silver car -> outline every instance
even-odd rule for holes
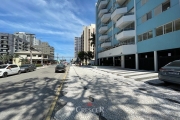
[[[160,69],[160,70],[158,75],[160,81],[161,80],[165,82],[166,83],[173,83],[180,84],[180,60],[176,60],[174,61],[169,63]]]

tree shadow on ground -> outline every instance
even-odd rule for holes
[[[118,77],[115,79],[107,75],[102,71],[103,74],[97,74],[97,70],[93,69],[88,69],[88,73],[84,73],[85,68],[79,67],[71,67],[70,72],[72,73],[68,77],[66,85],[67,86],[62,89],[68,93],[60,97],[59,101],[64,101],[67,103],[63,106],[61,106],[60,110],[55,111],[53,117],[58,120],[96,120],[100,119],[98,115],[102,112],[102,116],[101,119],[114,120],[121,120],[144,119],[180,119],[180,117],[178,114],[180,111],[178,108],[180,107],[180,104],[171,101],[166,99],[167,97],[179,99],[176,92],[170,95],[171,91],[164,92],[163,90],[157,87],[146,85],[148,84],[141,84],[137,85],[126,81]],[[103,106],[103,111],[94,111],[89,111],[93,108],[98,108]],[[93,98],[94,100],[92,103],[89,97]],[[88,89],[83,89],[85,85]],[[86,112],[86,108],[90,110]],[[77,109],[82,108],[84,109]]]
[[[47,113],[47,109],[48,110],[55,95],[57,87],[61,82],[61,80],[59,79],[58,79],[46,77],[42,78],[36,78],[24,79],[23,81],[14,83],[8,82],[0,85],[0,104],[1,102],[0,109],[0,114],[1,118],[0,119],[7,120],[21,119],[22,120],[39,120],[44,118]]]

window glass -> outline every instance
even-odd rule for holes
[[[142,41],[142,35],[138,35],[138,42]]]
[[[142,23],[146,21],[147,21],[147,15],[145,14],[146,15],[142,16],[141,21],[142,19]]]
[[[167,33],[172,32],[172,22],[165,25],[164,33]]]
[[[162,4],[162,11],[165,11],[170,8],[170,0],[168,0],[168,1]]]
[[[143,36],[143,40],[146,40],[147,38],[147,33],[144,33]]]
[[[180,61],[176,61],[172,62],[166,65],[167,66],[180,67]]]
[[[151,19],[152,17],[152,13],[151,10],[148,14],[147,12],[147,20]]]
[[[163,26],[156,28],[156,36],[163,35]]]
[[[149,31],[148,34],[148,39],[152,38],[152,31]]]
[[[180,30],[180,19],[179,19],[175,21],[175,31],[178,30]]]

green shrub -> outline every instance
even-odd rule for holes
[[[42,67],[44,65],[40,64],[36,64],[36,67]]]

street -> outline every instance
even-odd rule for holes
[[[155,74],[149,75],[151,72],[145,71],[140,72],[133,70],[133,77],[138,78],[134,76],[135,73],[144,75],[146,79],[133,79],[129,77],[123,77],[124,74],[132,73],[132,70],[124,70],[108,68],[94,67],[85,67],[71,66],[66,80],[62,91],[56,106],[55,114],[52,116],[52,120],[148,120],[179,120],[180,118],[180,92],[175,90],[153,78],[151,80],[149,76],[155,76]],[[153,81],[157,82],[157,85],[151,85],[146,82]],[[174,86],[179,87],[179,85],[169,85]]]
[[[44,119],[49,109],[56,92],[57,87],[59,86],[61,81],[64,76],[64,73],[55,73],[55,65],[54,65],[41,69],[39,69],[35,71],[27,73],[23,73],[19,75],[15,75],[4,78],[0,78],[0,120],[40,120]]]

